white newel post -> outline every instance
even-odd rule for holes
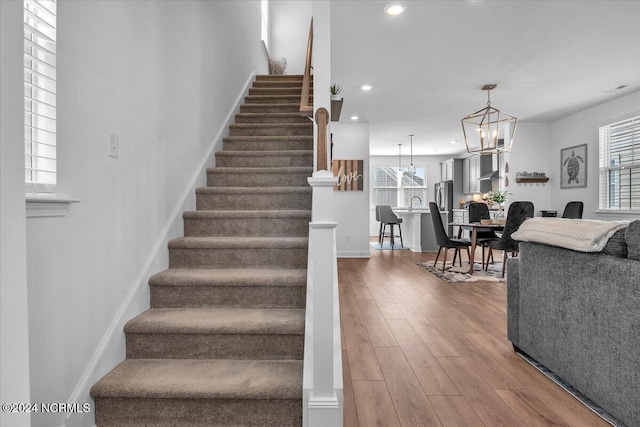
[[[306,426],[315,427],[342,426],[342,395],[341,358],[337,282],[336,237],[336,222],[334,222],[334,202],[333,187],[338,179],[330,172],[322,170],[314,173],[308,181],[313,190],[312,207],[312,215],[309,232],[310,268],[312,312],[311,316],[312,340],[308,344],[312,344],[312,384],[308,397]]]

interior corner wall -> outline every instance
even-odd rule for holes
[[[364,191],[334,191],[335,201],[335,220],[338,224],[336,230],[337,256],[343,258],[347,257],[366,258],[370,257],[368,213],[369,205],[370,171],[369,158],[369,123],[348,123],[332,122],[331,129],[333,136],[333,160],[364,160]]]
[[[507,154],[506,160],[509,166],[508,179],[510,185],[504,189],[509,192],[505,207],[515,201],[531,201],[534,205],[534,216],[541,216],[540,210],[552,210],[556,208],[551,201],[551,187],[557,185],[558,173],[550,164],[550,156],[549,151],[551,146],[550,137],[550,128],[548,123],[536,123],[518,122],[511,152]],[[542,184],[520,184],[516,183],[517,172],[544,172],[550,179],[548,183]]]
[[[270,20],[270,55],[272,59],[276,59],[285,58],[287,62],[286,74],[303,74],[305,65],[310,22],[313,15],[313,1],[309,0],[269,0]]]
[[[423,206],[427,208],[429,202],[435,201],[435,184],[440,181],[440,163],[451,158],[453,156],[413,156],[414,165],[417,167],[425,167],[427,177],[427,200],[423,200]],[[373,172],[375,167],[398,166],[398,155],[394,156],[371,156],[370,163],[371,168],[369,173],[372,184],[370,187],[370,204],[368,213],[369,231],[370,236],[377,236],[379,231],[379,223],[375,218],[375,198],[373,186]],[[410,162],[410,156],[401,156],[401,164],[406,167]]]
[[[587,188],[561,189],[559,181],[555,180],[551,186],[551,198],[553,209],[557,209],[560,215],[568,201],[579,200],[584,202],[584,208],[583,217],[589,219],[617,220],[622,219],[637,219],[637,214],[626,215],[620,213],[612,214],[598,213],[599,205],[599,127],[605,124],[613,122],[625,115],[636,112],[640,114],[640,90],[630,94],[568,116],[551,123],[550,128],[551,145],[549,156],[554,177],[560,175],[560,149],[588,143],[587,154]]]
[[[0,402],[5,403],[22,403],[31,402],[29,365],[28,314],[24,182],[24,115],[23,62],[23,3],[16,1],[0,1],[0,88],[0,193],[0,378]],[[13,413],[2,411],[0,415],[0,426],[27,427],[31,425],[30,415],[26,413]]]
[[[215,139],[253,72],[265,72],[266,62],[260,47],[260,1],[105,1],[58,1],[57,107],[58,115],[58,193],[79,200],[65,217],[28,218],[26,222],[30,360],[32,402],[66,402],[81,390],[77,403],[93,403],[87,392],[93,383],[125,358],[124,333],[120,324],[149,307],[147,277],[168,267],[167,239],[182,235],[181,202],[190,210],[196,207],[192,179],[207,152],[222,142]],[[87,414],[34,414],[31,421],[35,427],[93,425],[94,410]],[[119,134],[119,159],[107,157],[108,132]],[[202,174],[195,185],[204,185],[206,177]],[[111,336],[113,341],[104,347],[103,342]],[[21,57],[11,59],[22,64]]]

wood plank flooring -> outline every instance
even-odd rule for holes
[[[345,403],[344,414],[344,427],[443,426],[574,426],[609,426],[578,401],[515,354],[506,336],[506,285],[502,283],[445,283],[416,265],[417,261],[434,260],[435,253],[415,253],[408,251],[371,251],[372,259],[338,259]]]

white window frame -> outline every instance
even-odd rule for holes
[[[57,177],[57,152],[56,133],[57,129],[56,96],[56,54],[57,0],[23,0],[24,10],[24,87],[25,135],[24,139],[25,157],[25,189],[27,194],[48,194],[55,193]]]
[[[640,110],[625,117],[610,121],[599,127],[599,210],[603,212],[635,213],[640,211]],[[612,198],[614,194],[613,189],[620,189],[620,183],[610,179],[614,177],[620,179],[629,179],[633,177],[634,181],[628,183],[628,197],[618,197],[615,204]],[[611,149],[616,140],[619,143],[623,141],[630,145],[630,150],[625,150],[624,154],[632,156],[622,161],[612,156]]]
[[[402,176],[406,173],[408,173],[408,167],[399,167],[381,165],[373,167],[373,177],[371,182],[373,182],[373,195],[372,200],[374,206],[383,203],[378,203],[376,197],[376,190],[381,189],[396,189],[396,203],[393,207],[408,207],[408,204],[405,206],[404,202],[405,198],[405,191],[416,189],[423,191],[422,203],[415,203],[413,207],[422,207],[426,206],[428,193],[427,170],[427,166],[416,166],[416,171],[420,170],[424,171],[424,186],[402,186]],[[379,169],[384,169],[393,170],[396,174],[397,178],[395,187],[376,185],[376,174]]]

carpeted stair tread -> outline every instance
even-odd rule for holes
[[[95,397],[157,398],[161,399],[180,398],[211,399],[302,399],[302,380],[303,362],[298,360],[236,360],[214,359],[127,359],[92,387],[91,395]]]
[[[313,136],[305,135],[291,135],[275,136],[269,135],[263,136],[247,135],[245,136],[231,136],[223,138],[223,142],[246,141],[269,142],[294,141],[304,141],[313,142]]]
[[[237,287],[276,287],[306,287],[307,269],[239,269],[167,269],[151,277],[149,281],[151,286],[189,286],[193,287],[202,286]]]
[[[306,194],[312,193],[311,187],[198,187],[196,190],[196,194],[252,194],[256,193],[263,194],[276,194],[280,193],[299,194],[299,193]]]
[[[298,309],[248,309],[226,308],[152,308],[131,320],[124,326],[125,333],[200,334],[237,334],[260,335],[272,334],[293,335],[304,335],[304,310]]]
[[[302,82],[304,76],[301,74],[283,74],[279,75],[273,74],[266,74],[262,75],[256,75],[256,81],[297,81]],[[313,76],[311,76],[311,80],[313,80]]]
[[[225,151],[216,152],[216,168],[237,167],[259,167],[263,168],[284,167],[308,167],[313,165],[313,150],[290,150],[268,151],[258,151],[254,150],[238,151],[229,150]]]
[[[302,116],[297,112],[279,112],[265,113],[257,112],[253,113],[247,112],[235,114],[235,123],[251,123],[255,124],[260,123],[278,123],[285,124],[294,123],[299,124],[312,123],[310,118]]]
[[[271,167],[267,168],[259,167],[240,167],[208,168],[206,169],[207,174],[283,174],[281,173],[289,174],[302,173],[311,175],[313,172],[313,167],[299,166],[293,167]]]
[[[169,249],[266,249],[276,248],[280,249],[303,248],[307,248],[308,241],[308,237],[225,237],[181,237],[171,240],[168,245]]]
[[[227,210],[223,211],[213,210],[197,210],[195,211],[187,211],[183,212],[183,219],[228,219],[232,218],[245,219],[256,219],[261,218],[278,219],[311,218],[311,210]]]

